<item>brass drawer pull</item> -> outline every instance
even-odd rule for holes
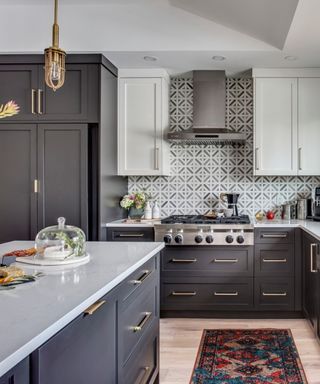
[[[176,263],[193,263],[197,262],[197,259],[196,258],[192,259],[178,259],[174,258],[170,260],[171,262]]]
[[[42,105],[42,90],[40,89],[38,89],[38,114],[43,114]]]
[[[135,381],[135,384],[142,384],[146,382],[146,379],[149,374],[150,368],[149,366],[146,366],[142,368],[143,372],[141,379],[140,381],[139,378]]]
[[[32,114],[36,114],[35,107],[35,101],[36,91],[37,90],[33,89],[31,91],[31,112]]]
[[[214,259],[214,262],[217,263],[237,263],[238,261],[238,259]]]
[[[265,296],[287,296],[287,292],[282,292],[276,293],[278,292],[273,293],[263,292],[262,295]]]
[[[214,296],[238,296],[238,292],[236,291],[234,292],[214,292]]]
[[[118,236],[123,238],[126,237],[132,238],[137,237],[144,237],[144,233],[120,233]]]
[[[266,263],[286,263],[287,261],[287,259],[285,258],[283,259],[263,259],[263,262]]]
[[[142,284],[145,279],[146,281],[146,278],[150,275],[152,271],[146,270],[145,270],[140,278],[136,280],[134,280],[131,282],[135,285],[139,285]]]
[[[278,234],[262,234],[261,238],[262,237],[263,238],[286,238],[287,236],[287,234],[285,233],[280,233]]]
[[[170,294],[173,296],[194,296],[196,295],[196,291],[188,292],[178,292],[174,291]]]
[[[318,246],[317,245],[316,243],[312,243],[311,245],[310,243],[310,272],[315,273],[317,273],[317,269],[314,269],[314,248]]]
[[[84,312],[85,315],[92,315],[102,306],[107,302],[104,300],[100,300],[98,301],[87,308]]]
[[[138,332],[142,331],[143,328],[146,324],[152,315],[152,312],[145,312],[145,315],[141,322],[136,326],[133,327],[133,332]]]

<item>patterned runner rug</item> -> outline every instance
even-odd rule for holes
[[[204,330],[193,372],[190,383],[195,384],[240,384],[244,383],[249,384],[275,383],[282,384],[306,384],[307,382],[297,350],[290,329],[217,329],[215,330]]]

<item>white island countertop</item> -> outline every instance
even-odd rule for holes
[[[76,266],[70,266],[46,269],[45,276],[38,278],[35,282],[17,286],[14,290],[0,291],[1,316],[0,321],[0,338],[1,342],[0,355],[0,377],[31,353],[74,319],[92,304],[114,288],[133,272],[154,256],[164,247],[164,243],[153,243],[129,242],[125,243],[109,242],[87,242],[87,250],[91,258],[87,264]],[[0,245],[0,256],[9,251],[33,247],[33,242],[14,241]],[[18,264],[29,273],[44,270],[40,267],[34,267],[24,264]]]

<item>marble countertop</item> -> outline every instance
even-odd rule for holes
[[[74,319],[88,307],[120,283],[133,272],[161,250],[165,244],[151,242],[147,243],[135,242],[120,243],[116,242],[87,242],[87,250],[91,258],[87,264],[75,266],[46,267],[45,276],[38,278],[36,282],[19,286],[13,290],[0,292],[1,316],[0,338],[1,342],[0,355],[0,377],[32,352]],[[9,243],[0,244],[0,255],[12,250],[29,248],[33,246],[33,242],[14,241]],[[25,264],[18,264],[28,273],[39,271],[44,271],[43,267],[29,266]]]

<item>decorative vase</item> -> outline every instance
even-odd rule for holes
[[[139,208],[131,207],[129,210],[128,214],[128,218],[133,219],[140,219],[142,218],[144,214],[144,210],[143,208]]]

